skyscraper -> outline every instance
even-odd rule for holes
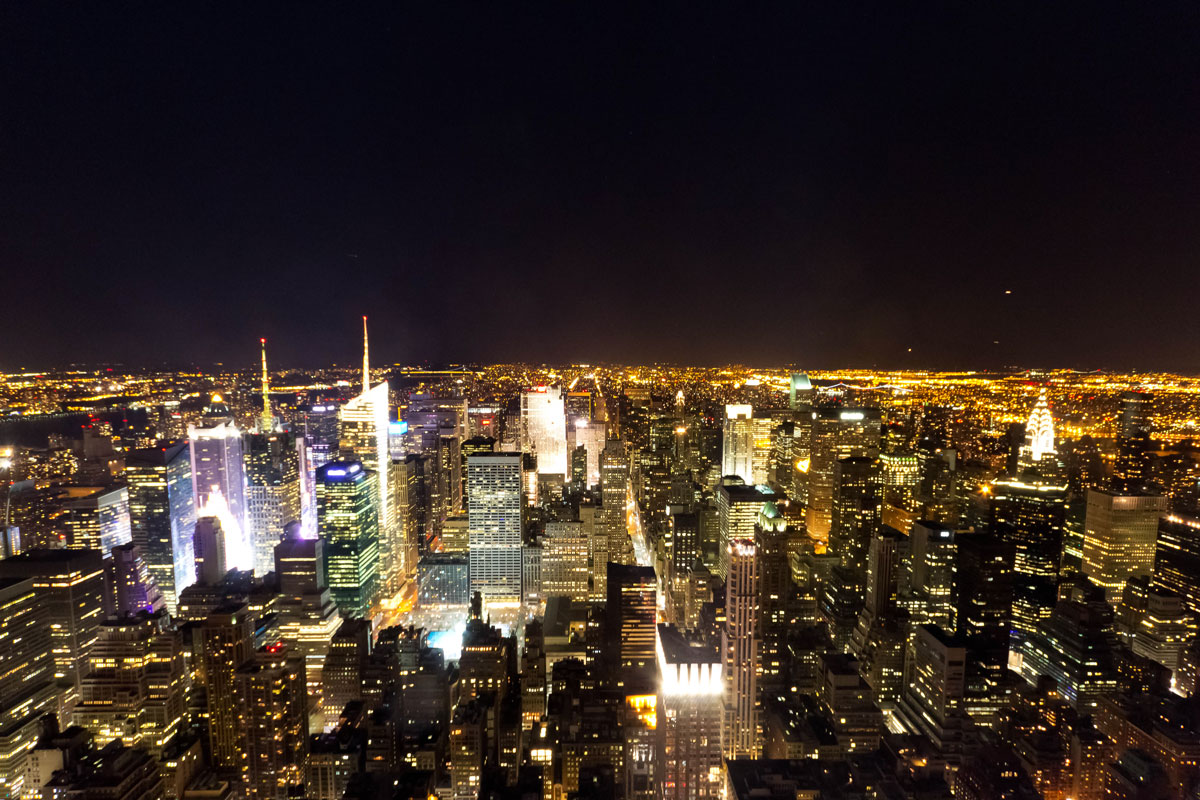
[[[660,624],[658,628],[657,653],[660,675],[658,732],[663,796],[666,800],[689,800],[693,798],[716,798],[721,796],[721,738],[724,686],[721,655],[716,648],[687,640],[674,627]]]
[[[851,457],[837,461],[834,467],[832,512],[829,545],[830,552],[839,558],[842,565],[850,568],[865,579],[867,560],[870,543],[881,523],[882,503],[879,464],[878,460],[865,457]]]
[[[760,717],[761,706],[758,689],[759,657],[759,568],[757,548],[751,538],[735,538],[729,542],[729,569],[726,586],[726,621],[722,637],[723,674],[725,681],[723,722],[721,732],[721,747],[724,759],[757,758],[761,752]]]
[[[0,797],[10,800],[21,797],[26,754],[35,745],[42,728],[41,715],[56,712],[58,695],[55,686],[55,670],[49,609],[42,603],[32,577],[0,577]]]
[[[371,537],[376,556],[380,587],[390,593],[397,591],[405,565],[401,563],[403,550],[395,540],[395,501],[389,475],[391,463],[388,446],[389,388],[386,381],[365,391],[342,406],[340,412],[340,460],[358,462],[363,470],[371,472],[375,498],[372,505],[376,520]],[[318,497],[320,477],[318,470]]]
[[[956,630],[956,611],[953,598],[955,579],[957,548],[955,532],[946,526],[927,521],[919,521],[914,524],[910,533],[910,554],[909,586],[911,611],[916,621],[934,624],[946,630]]]
[[[319,698],[324,660],[341,620],[329,589],[324,551],[325,543],[320,539],[300,538],[298,526],[292,524],[275,550],[275,573],[279,583],[278,622],[280,640],[288,645],[289,651],[305,661],[307,686],[311,697]],[[319,703],[314,699],[309,708],[310,715],[319,715]],[[319,720],[314,730],[321,726]]]
[[[538,475],[557,474],[565,477],[569,474],[567,456],[566,418],[562,390],[558,387],[539,386],[520,394],[520,439],[522,452],[536,454]]]
[[[652,670],[655,663],[655,646],[657,603],[656,580],[654,568],[608,563],[607,568],[607,582],[608,598],[606,607],[608,650],[622,679],[627,684],[636,673],[644,677],[647,670]]]
[[[121,487],[94,490],[81,497],[74,497],[63,503],[64,516],[63,525],[66,531],[68,547],[100,550],[107,558],[115,547],[131,542],[131,523],[128,487]]]
[[[82,678],[86,674],[92,649],[98,637],[100,624],[104,617],[105,584],[103,563],[99,550],[32,550],[0,561],[0,578],[32,578],[38,598],[47,610],[54,655],[54,677],[58,681],[64,705],[69,711],[78,699]]]
[[[726,404],[725,409],[725,417],[723,425],[722,450],[722,476],[737,475],[748,485],[754,485],[753,465],[754,443],[754,427],[752,406],[747,404]]]
[[[253,620],[249,608],[244,604],[232,604],[215,609],[200,625],[202,673],[205,685],[208,716],[208,732],[213,763],[215,767],[236,770],[241,769],[240,732],[240,701],[235,691],[237,671],[247,660],[253,651]]]
[[[325,464],[317,472],[318,531],[325,544],[329,588],[334,600],[344,616],[369,617],[373,606],[378,598],[380,589],[378,543],[379,517],[376,506],[379,501],[377,474],[366,469],[358,461],[338,461]]]
[[[198,583],[208,586],[216,586],[224,577],[227,571],[227,558],[225,548],[225,538],[219,518],[206,516],[200,518],[196,523],[193,546],[196,562],[195,570]]]
[[[468,457],[468,496],[470,581],[472,593],[479,592],[490,602],[519,603],[522,597],[522,454],[510,453],[482,453]]]
[[[138,548],[156,582],[163,593],[169,611],[175,613],[178,593],[194,581],[194,559],[192,551],[192,538],[195,522],[195,512],[188,443],[182,443],[132,451],[126,455],[125,479],[128,485],[132,541]]]
[[[1026,424],[1026,436],[1024,444],[1020,447],[1018,457],[1018,472],[1022,473],[1028,470],[1036,470],[1049,479],[1057,470],[1057,453],[1055,447],[1055,435],[1053,418],[1049,408],[1046,392],[1043,388]]]
[[[1151,446],[1150,434],[1151,430],[1150,419],[1152,396],[1146,392],[1137,391],[1123,393],[1121,400],[1120,428],[1117,435],[1117,455],[1113,470],[1113,490],[1122,493],[1135,493],[1145,491],[1149,476],[1147,456]]]
[[[301,519],[301,491],[300,454],[295,437],[287,433],[270,432],[246,436],[245,447],[246,490],[248,531],[254,548],[254,571],[264,576],[274,568],[274,549],[282,537],[284,525]]]
[[[606,551],[607,560],[620,563],[626,563],[632,561],[632,550],[627,527],[627,502],[630,474],[629,458],[621,441],[613,439],[608,441],[600,458],[601,507],[597,521],[598,529],[596,535],[606,538]]]
[[[1006,479],[993,482],[990,503],[990,532],[1013,548],[1011,634],[1010,651],[1015,655],[1022,653],[1022,643],[1052,611],[1057,600],[1057,590],[1063,547],[1067,489],[1060,485],[1012,479]]]
[[[238,668],[234,675],[234,689],[238,702],[238,724],[241,776],[248,798],[282,800],[293,797],[304,784],[307,764],[308,740],[308,713],[303,661],[290,652],[285,644],[272,644],[258,650],[252,658]]]
[[[761,487],[722,483],[717,492],[718,519],[720,535],[720,556],[718,571],[722,578],[727,577],[731,558],[733,551],[729,545],[736,539],[744,539],[752,542],[754,537],[754,527],[765,504],[777,498],[773,492],[765,486]]]
[[[542,540],[542,557],[541,562],[542,592],[544,596],[565,596],[580,602],[587,602],[589,592],[588,539],[582,522],[574,521],[568,522],[548,521],[545,526],[545,534]]]
[[[254,568],[254,553],[246,525],[245,482],[242,435],[220,396],[214,395],[200,425],[189,426],[189,435],[194,502],[198,515],[220,516],[226,537],[226,551],[231,568],[248,570]]]
[[[1156,587],[1174,592],[1181,597],[1186,608],[1195,616],[1200,618],[1200,520],[1170,513],[1159,520],[1153,578]]]
[[[811,412],[812,421],[810,465],[807,474],[808,495],[807,516],[807,528],[809,535],[821,542],[827,542],[832,520],[834,467],[839,460],[851,457],[878,457],[881,432],[881,417],[878,409],[839,407],[818,409]]]
[[[1134,575],[1149,574],[1154,565],[1159,519],[1166,511],[1166,498],[1154,495],[1138,494],[1116,494],[1089,488],[1087,495],[1087,508],[1084,525],[1083,572],[1095,583],[1106,590],[1109,602],[1114,605],[1119,601],[1127,578]]]

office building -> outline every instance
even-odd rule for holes
[[[754,485],[753,462],[755,436],[752,406],[747,404],[727,404],[725,408],[722,442],[722,476],[737,476],[747,485]]]
[[[100,627],[99,636],[89,657],[88,671],[82,681],[80,701],[72,713],[72,722],[90,731],[98,748],[118,739],[130,747],[142,747],[158,758],[172,739],[183,731],[186,723],[186,695],[188,680],[181,634],[171,629],[166,615],[159,613],[107,620]]]
[[[910,550],[908,592],[909,609],[916,623],[929,623],[947,630],[956,630],[956,610],[953,596],[955,587],[957,544],[955,532],[946,526],[927,521],[919,521],[913,525],[909,538]]]
[[[832,521],[834,470],[836,463],[845,457],[878,457],[881,434],[881,417],[878,409],[839,407],[816,409],[811,412],[811,445],[810,464],[807,473],[808,502],[806,523],[809,535],[819,542],[827,543]]]
[[[379,553],[378,476],[355,461],[329,462],[318,470],[316,484],[318,533],[324,541],[328,584],[334,600],[343,616],[369,617],[380,594]]]
[[[550,521],[545,524],[545,532],[542,538],[541,567],[542,596],[565,596],[580,602],[586,602],[589,594],[589,560],[588,539],[582,522],[576,521],[566,522]]]
[[[112,594],[116,601],[112,612],[117,616],[134,615],[142,611],[153,613],[166,608],[165,600],[141,554],[136,545],[130,543],[113,548],[111,563]]]
[[[463,553],[430,553],[421,558],[418,567],[418,606],[426,608],[466,607],[470,600],[469,556]]]
[[[286,524],[301,521],[301,492],[300,449],[294,436],[284,433],[264,433],[246,436],[245,445],[245,467],[247,482],[246,493],[248,530],[254,549],[254,571],[260,575],[267,575],[274,567],[274,551],[282,536]]]
[[[1024,642],[1019,674],[1031,685],[1036,685],[1042,675],[1053,679],[1061,696],[1080,713],[1091,713],[1102,695],[1117,688],[1117,671],[1113,656],[1117,645],[1113,627],[1113,610],[1106,602],[1104,590],[1087,583],[1058,602],[1053,611]]]
[[[520,453],[484,453],[468,457],[468,503],[471,592],[480,592],[488,603],[520,603],[522,596],[522,458]]]
[[[204,586],[218,586],[228,571],[226,551],[226,538],[219,517],[205,516],[197,520],[193,540],[193,551],[195,555],[195,568],[196,582]]]
[[[610,563],[607,566],[607,591],[606,622],[607,649],[620,675],[632,679],[637,672],[644,676],[647,670],[652,670],[656,662],[655,644],[657,609],[657,579],[653,568]]]
[[[284,538],[275,548],[275,574],[279,584],[278,619],[279,640],[288,646],[289,653],[304,659],[306,680],[309,695],[314,699],[309,708],[310,715],[318,714],[322,669],[333,638],[342,621],[329,589],[323,540],[301,538],[298,524],[289,525]],[[321,727],[320,721],[312,729]]]
[[[1200,619],[1200,520],[1175,514],[1169,514],[1160,518],[1159,523],[1153,572],[1153,582],[1156,587],[1173,592],[1181,598],[1186,608],[1195,618]]]
[[[245,492],[245,473],[242,434],[219,395],[215,395],[200,424],[188,426],[194,501],[197,515],[220,516],[227,541],[226,546],[227,556],[231,569],[254,569],[254,550],[247,531]]]
[[[865,578],[870,543],[881,524],[882,502],[879,460],[867,457],[850,457],[836,462],[834,466],[831,523],[829,538],[829,550],[842,564]]]
[[[757,758],[761,755],[761,737],[760,724],[761,704],[758,688],[758,677],[760,669],[759,608],[759,559],[753,538],[735,538],[729,542],[729,570],[726,585],[726,620],[722,636],[723,675],[725,681],[721,735],[721,747],[724,759]]]
[[[340,410],[340,461],[343,467],[349,462],[357,462],[362,470],[372,476],[347,481],[353,484],[370,482],[371,486],[371,510],[376,519],[369,536],[376,575],[372,592],[393,593],[399,589],[400,576],[406,566],[402,563],[402,549],[395,540],[395,500],[390,480],[391,460],[388,451],[388,385],[386,380],[347,402]],[[322,477],[330,473],[317,470],[318,526],[320,526],[320,502]],[[348,609],[337,596],[337,585],[331,582],[335,597],[345,613]],[[332,571],[334,553],[331,547],[327,553]]]
[[[663,797],[669,800],[689,800],[693,798],[716,798],[720,796],[722,764],[721,738],[724,686],[721,655],[716,648],[686,638],[674,627],[661,624],[657,626],[657,655],[659,670],[658,756],[661,762],[660,775]]]
[[[22,797],[26,757],[37,741],[42,729],[41,715],[58,712],[58,691],[55,684],[55,664],[49,609],[42,601],[31,577],[0,577],[0,798],[11,800]]]
[[[82,680],[88,669],[88,660],[99,633],[100,625],[104,617],[105,593],[103,560],[98,550],[32,550],[0,561],[0,578],[32,579],[40,601],[45,605],[50,625],[55,668],[54,676],[63,692],[64,706],[69,710],[77,701]]]
[[[62,503],[63,521],[67,546],[75,548],[100,550],[106,558],[111,555],[113,548],[131,542],[132,537],[128,487],[122,486],[108,489],[84,489],[84,496],[71,498]]]
[[[194,558],[192,550],[192,539],[196,517],[192,486],[190,448],[185,442],[153,448],[132,451],[126,454],[125,478],[128,489],[132,542],[138,547],[172,614],[176,610],[178,593],[194,581]]]
[[[991,534],[1012,547],[1012,627],[1011,648],[1014,653],[1022,653],[1022,643],[1052,611],[1056,601],[1063,546],[1067,489],[1064,485],[1007,479],[993,482],[989,505]]]
[[[754,542],[754,527],[765,504],[778,498],[768,487],[733,484],[724,480],[716,492],[718,517],[720,558],[718,566],[718,574],[723,578],[727,578],[732,550],[729,545],[735,540],[740,539]]]
[[[541,386],[520,393],[520,440],[522,452],[537,455],[537,474],[542,475],[553,474],[563,476],[564,480],[568,474],[566,419],[563,394],[561,388]]]
[[[916,630],[905,661],[904,687],[898,709],[898,717],[909,732],[923,735],[933,742],[936,751],[941,757],[953,760],[961,756],[965,714],[962,708],[966,683],[967,648],[963,640],[948,634],[936,625],[920,625]]]
[[[1083,572],[1095,583],[1107,591],[1109,602],[1115,605],[1121,597],[1126,580],[1133,575],[1149,574],[1154,566],[1159,520],[1166,512],[1166,497],[1145,494],[1121,494],[1093,489],[1087,491],[1087,507],[1084,526]]]

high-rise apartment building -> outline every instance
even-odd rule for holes
[[[202,672],[207,704],[210,750],[214,767],[240,771],[242,765],[241,750],[239,746],[241,709],[239,699],[235,691],[238,670],[250,657],[254,649],[254,621],[249,608],[244,604],[232,604],[215,609],[200,625]]]
[[[241,784],[248,798],[282,800],[294,797],[303,788],[307,767],[308,741],[308,713],[303,660],[290,653],[285,644],[271,644],[259,650],[234,672],[234,690],[238,703],[238,733],[240,756]]]
[[[368,617],[379,596],[379,516],[376,508],[379,501],[377,474],[366,469],[358,461],[338,461],[325,464],[317,472],[317,515],[319,536],[324,540],[328,583],[334,600],[344,616]]]
[[[1145,494],[1119,494],[1089,488],[1084,526],[1083,572],[1095,583],[1106,590],[1109,603],[1114,605],[1120,600],[1127,577],[1151,573],[1154,565],[1159,519],[1166,511],[1166,497]]]
[[[482,453],[468,457],[468,502],[471,592],[480,592],[488,602],[520,602],[522,595],[522,454],[510,453]]]
[[[176,612],[178,594],[194,581],[194,559],[192,551],[192,537],[196,518],[192,483],[189,445],[184,442],[152,448],[132,451],[126,454],[125,479],[128,485],[131,535],[163,595],[171,614]]]

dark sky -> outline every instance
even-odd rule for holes
[[[1193,3],[971,3],[917,4],[793,3],[747,11],[742,4],[446,3],[1,3],[0,8],[0,367],[46,367],[76,361],[255,363],[261,335],[279,366],[353,362],[359,355],[359,314],[370,314],[377,361],[653,361],[902,367],[1061,366],[1200,370],[1200,7]]]

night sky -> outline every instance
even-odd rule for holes
[[[741,4],[444,3],[2,3],[0,11],[0,367],[48,367],[74,362],[255,364],[261,335],[278,366],[311,366],[359,359],[361,313],[370,314],[375,361],[604,361],[906,367],[1072,366],[1200,371],[1200,11],[1196,4],[893,4],[793,3],[748,12]]]

